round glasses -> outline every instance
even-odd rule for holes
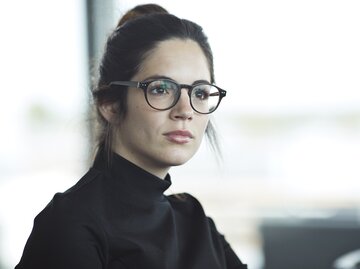
[[[145,98],[149,106],[157,110],[167,110],[175,106],[180,98],[182,88],[188,89],[188,93],[190,101],[190,104],[193,110],[201,114],[209,114],[215,111],[221,102],[222,98],[226,96],[226,91],[214,85],[207,83],[198,83],[194,85],[179,84],[169,79],[157,79],[143,82],[127,81],[114,81],[109,84],[109,86],[125,86],[142,89],[144,92]]]

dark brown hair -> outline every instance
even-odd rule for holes
[[[206,36],[200,26],[190,21],[184,19],[180,19],[175,16],[170,14],[163,8],[154,4],[140,5],[128,11],[120,20],[117,27],[109,37],[106,44],[105,49],[99,68],[99,76],[97,84],[93,90],[93,96],[97,110],[98,122],[98,151],[105,151],[110,158],[112,147],[113,135],[121,123],[126,114],[127,108],[126,98],[127,94],[127,88],[121,91],[112,89],[108,86],[110,82],[118,80],[123,81],[130,80],[139,70],[141,64],[149,53],[154,49],[159,42],[174,38],[183,39],[190,39],[198,43],[205,55],[208,63],[211,79],[211,83],[214,83],[213,55]],[[105,104],[113,104],[119,119],[116,123],[110,123],[100,114],[99,107]],[[214,150],[218,151],[216,133],[210,120],[206,130],[207,137]]]
[[[126,13],[124,15],[119,21],[117,25],[117,27],[119,27],[123,25],[126,22],[143,15],[154,14],[158,13],[169,14],[167,10],[160,6],[155,4],[147,4],[143,5],[139,5],[130,10]]]

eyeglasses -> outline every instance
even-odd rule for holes
[[[209,114],[215,111],[221,102],[222,98],[226,96],[226,91],[214,85],[206,83],[200,83],[193,85],[180,84],[168,79],[159,79],[142,82],[128,81],[114,81],[109,84],[109,86],[127,86],[142,89],[146,100],[149,106],[157,110],[167,110],[175,106],[180,98],[182,88],[188,89],[188,93],[190,101],[190,104],[193,110],[201,114]]]

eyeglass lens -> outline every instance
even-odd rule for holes
[[[150,83],[147,88],[146,92],[147,100],[152,107],[163,110],[168,109],[176,104],[177,101],[181,92],[180,86],[174,82],[165,80],[157,80]],[[194,86],[191,92],[190,99],[191,104],[194,110],[200,113],[209,113],[215,110],[219,102],[220,98],[220,94],[218,89],[214,86],[206,84],[199,84]]]

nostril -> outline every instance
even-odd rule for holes
[[[189,112],[191,111],[187,112],[181,112],[176,114],[175,117],[176,119],[180,119],[185,120],[192,119],[193,117],[193,112]]]

